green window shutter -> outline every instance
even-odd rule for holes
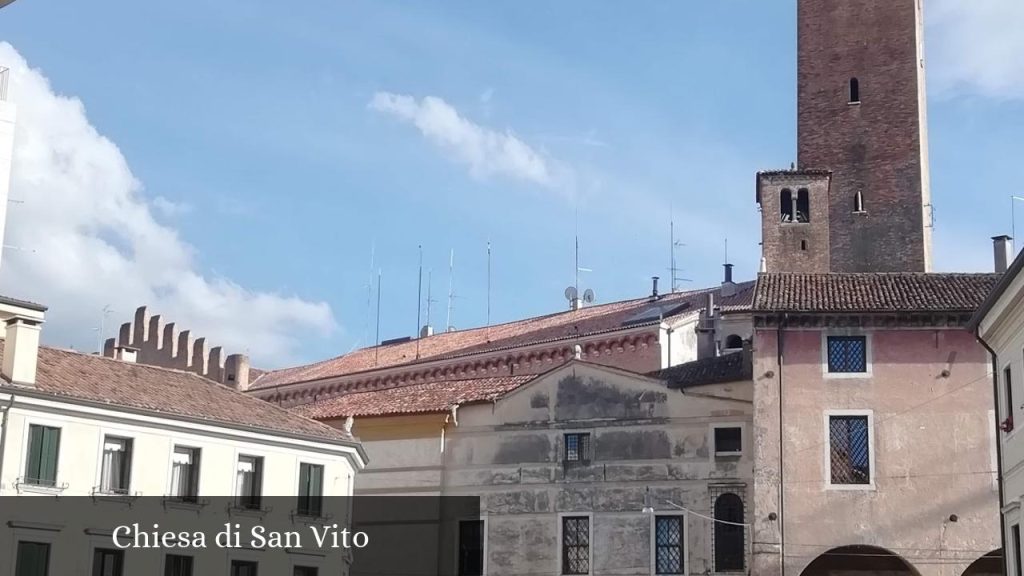
[[[17,547],[16,576],[47,576],[50,545],[45,543],[27,542],[19,542]]]
[[[56,483],[57,467],[59,453],[60,429],[51,427],[43,427],[43,446],[39,474],[39,478],[45,483],[52,485]]]
[[[301,463],[300,467],[299,494],[300,502],[304,501],[310,494],[309,486],[310,486],[310,464]]]
[[[43,446],[43,426],[31,425],[29,433],[28,454],[28,461],[25,473],[25,481],[29,483],[34,483],[39,480]]]

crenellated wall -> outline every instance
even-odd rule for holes
[[[189,371],[240,390],[247,390],[249,386],[249,357],[242,354],[232,354],[225,357],[221,346],[208,347],[205,337],[194,338],[189,330],[178,332],[175,323],[163,324],[161,315],[150,316],[146,306],[140,306],[135,313],[134,321],[120,325],[118,339],[110,338],[105,342],[103,355],[112,358],[117,357],[117,348],[135,350],[137,363]]]

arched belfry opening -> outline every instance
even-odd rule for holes
[[[921,576],[905,559],[890,551],[879,547],[860,545],[854,545],[834,548],[821,553],[801,572],[801,576],[853,576],[859,574],[865,576],[885,573],[890,576],[904,575],[913,576]]]
[[[785,223],[794,222],[794,203],[793,194],[790,189],[782,189],[780,195],[780,205],[781,221]]]

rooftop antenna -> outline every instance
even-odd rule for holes
[[[103,348],[105,332],[105,322],[107,317],[114,311],[108,303],[102,309],[101,317],[99,327],[95,329],[98,333],[98,351],[101,356],[103,352]]]
[[[367,296],[365,313],[364,318],[364,328],[362,338],[363,343],[368,340],[369,322],[372,308],[374,279],[373,271],[375,262],[375,239],[371,243],[370,263],[368,271]],[[358,341],[355,346],[358,347]]]
[[[687,278],[682,278],[677,275],[682,270],[677,266],[676,251],[677,248],[686,246],[687,245],[675,239],[674,234],[674,215],[670,207],[670,266],[669,270],[671,275],[671,281],[670,290],[673,294],[679,290],[681,282],[692,282]]]
[[[381,286],[382,270],[378,268],[377,283],[376,331],[375,342],[375,350],[374,363],[376,367],[379,358],[380,338],[380,321],[381,299]]]
[[[417,320],[415,330],[413,333],[416,338],[416,358],[419,359],[419,339],[420,341],[419,335],[422,324],[422,314],[421,310],[422,306],[422,286],[423,282],[422,249],[422,245],[418,245],[419,255],[418,278],[417,316]]]
[[[446,332],[451,331],[452,327],[452,321],[451,323],[454,301],[455,296],[453,284],[454,268],[454,250],[452,249],[450,253],[449,272],[449,281],[448,300],[446,324]]]
[[[425,325],[429,327],[432,326],[431,319],[432,304],[437,302],[432,297],[432,270],[428,269],[427,280],[426,320]]]
[[[487,301],[486,324],[489,329],[491,322],[491,244],[489,240],[487,242]]]

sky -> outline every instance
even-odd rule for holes
[[[796,0],[695,0],[684,2],[400,2],[369,0],[166,2],[20,0],[0,10],[0,66],[10,67],[9,99],[19,107],[0,293],[49,305],[44,343],[91,352],[141,305],[231,353],[246,352],[259,367],[278,367],[331,357],[377,341],[377,289],[381,294],[379,338],[411,336],[428,311],[437,331],[448,325],[449,284],[453,286],[451,325],[464,328],[565,310],[564,289],[578,281],[603,303],[647,295],[654,275],[668,288],[671,262],[670,220],[674,225],[681,290],[720,283],[726,250],[740,280],[755,277],[760,257],[754,172],[787,167],[795,160]],[[1018,170],[1024,147],[1024,6],[1018,0],[926,1],[930,148],[935,216],[935,268],[939,271],[989,271],[992,264],[990,236],[1011,232],[1011,195],[1024,196]]]

